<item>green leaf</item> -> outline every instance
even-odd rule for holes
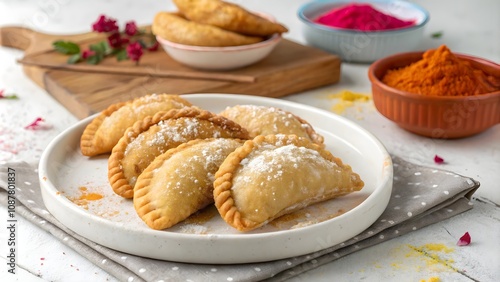
[[[128,55],[125,49],[121,49],[120,51],[116,53],[116,55],[117,61],[121,61],[129,59]]]
[[[54,49],[60,53],[70,55],[76,54],[80,53],[80,48],[76,43],[69,41],[64,41],[61,40],[53,42],[53,45]]]
[[[78,63],[81,59],[81,54],[79,53],[77,54],[72,55],[68,58],[67,63],[69,64],[73,64]]]
[[[91,44],[89,47],[89,49],[96,52],[96,53],[100,53],[104,54],[106,51],[106,42],[102,41],[95,44]]]
[[[104,41],[102,41],[102,42],[104,49],[104,53],[105,55],[109,55],[113,53],[114,49],[110,46],[108,42]]]
[[[87,58],[87,64],[89,64],[96,65],[100,63],[104,57],[103,54],[99,53],[96,53],[96,54]]]
[[[441,31],[433,33],[431,35],[432,38],[437,38],[435,39],[440,38],[443,36],[443,32]]]
[[[6,95],[0,96],[0,99],[8,99],[12,100],[19,99],[19,97],[15,94],[10,94]]]

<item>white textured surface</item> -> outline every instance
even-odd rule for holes
[[[428,266],[426,256],[408,256],[407,245],[421,246],[430,243],[442,243],[456,249],[448,255],[454,259],[452,267],[479,281],[489,281],[484,277],[500,277],[499,262],[500,209],[492,204],[486,204],[475,201],[477,207],[465,214],[405,236],[362,251],[297,277],[292,281],[329,281],[335,278],[341,281],[400,281],[404,280],[415,281],[438,277],[443,281],[470,281],[463,275],[439,263]],[[372,102],[355,104],[342,114],[375,134],[391,152],[413,162],[434,166],[433,159],[435,154],[442,156],[447,163],[438,167],[472,177],[482,182],[476,196],[483,200],[500,203],[500,125],[477,136],[459,140],[434,140],[413,135],[402,130],[376,112]],[[24,75],[16,60],[23,55],[21,51],[0,47],[0,88],[18,94],[19,100],[0,100],[0,161],[23,160],[33,163],[51,139],[64,129],[77,121],[70,113]],[[37,1],[32,0],[18,1],[0,0],[0,25],[24,25],[43,32],[65,34],[88,31],[92,22],[102,13],[117,18],[120,23],[134,19],[139,24],[149,24],[157,10],[173,10],[172,2],[151,0],[137,1],[123,0],[93,1],[59,0]],[[472,1],[440,1],[423,0],[415,2],[425,7],[432,14],[420,49],[433,48],[446,43],[453,51],[479,56],[500,63],[500,19],[497,14],[500,9],[500,2],[495,0],[483,1],[479,4]],[[20,270],[25,269],[17,276],[17,281],[39,281],[38,276],[50,281],[113,281],[113,278],[26,220],[20,219],[18,234]],[[338,101],[326,99],[327,95],[346,89],[357,92],[370,93],[370,87],[366,72],[369,65],[353,64],[343,64],[341,82],[335,85],[290,96],[285,99],[311,105],[328,110]],[[291,29],[284,37],[304,43],[299,22],[294,13],[305,0],[245,1],[236,2],[254,10],[270,13]],[[53,128],[45,131],[27,131],[22,128],[39,116],[44,117]],[[453,245],[466,230],[470,232],[474,243],[467,247],[458,248]],[[431,40],[430,33],[443,31],[443,38]],[[0,278],[7,277],[5,263],[1,263]],[[1,222],[5,222],[6,209],[0,207]],[[0,235],[0,242],[6,242],[6,235],[4,231]],[[2,246],[0,256],[5,259],[6,251]]]

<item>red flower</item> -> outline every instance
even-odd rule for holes
[[[132,36],[136,34],[138,30],[138,29],[135,22],[134,21],[130,21],[126,23],[125,28],[125,32],[128,36]]]
[[[469,233],[467,231],[459,240],[457,243],[458,246],[465,246],[470,244],[471,242],[471,238]]]
[[[121,37],[119,32],[114,32],[114,33],[107,37],[108,43],[112,48],[120,48],[124,42],[123,41]]]
[[[134,61],[137,62],[141,59],[140,58],[143,54],[142,46],[141,46],[139,42],[135,42],[130,44],[126,47],[126,51],[129,58]]]
[[[81,59],[85,59],[84,60],[90,57],[95,55],[96,53],[95,51],[89,50],[84,50],[82,53],[81,57],[83,58]]]
[[[435,155],[434,158],[434,162],[437,164],[442,164],[444,163],[444,159],[437,155]]]
[[[106,16],[104,15],[100,15],[100,16],[96,22],[92,25],[92,30],[98,32],[105,32],[118,31],[118,27],[116,23],[116,20],[110,18],[106,18]]]

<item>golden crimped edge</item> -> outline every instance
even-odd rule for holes
[[[146,196],[149,192],[149,188],[154,171],[162,166],[164,162],[171,158],[174,155],[188,148],[201,143],[208,143],[217,139],[215,138],[211,138],[207,139],[199,139],[191,140],[176,147],[168,150],[164,153],[156,157],[154,161],[141,173],[134,188],[134,197],[133,201],[135,210],[141,219],[151,228],[156,230],[160,230],[168,228],[174,225],[175,223],[171,225],[165,225],[165,220],[163,220],[159,213],[154,213],[155,209],[150,207],[148,198]],[[237,138],[231,138],[233,139],[242,142],[242,140]]]
[[[200,109],[196,107],[188,107],[180,109],[173,109],[166,112],[159,112],[153,116],[147,117],[141,121],[137,121],[133,126],[127,129],[124,135],[113,149],[108,161],[108,177],[110,185],[115,193],[125,198],[133,198],[134,194],[134,188],[130,185],[128,180],[124,175],[121,163],[125,155],[125,151],[129,143],[139,136],[143,132],[147,131],[150,127],[164,120],[182,118],[194,118],[211,121],[213,123],[221,126],[226,129],[236,132],[240,132],[241,139],[249,139],[248,132],[238,124],[228,119],[205,110]]]
[[[238,169],[240,162],[244,159],[253,151],[254,147],[259,146],[265,143],[276,144],[277,141],[282,142],[286,141],[285,145],[292,144],[299,147],[303,147],[317,151],[321,156],[329,161],[336,163],[339,167],[345,167],[346,165],[342,163],[341,159],[334,156],[328,151],[322,148],[318,145],[305,138],[300,138],[295,135],[285,135],[280,134],[276,135],[257,136],[252,140],[248,140],[240,147],[230,154],[219,168],[215,175],[214,188],[214,197],[215,205],[221,216],[227,223],[240,231],[248,231],[257,228],[265,223],[260,222],[256,222],[243,217],[238,209],[235,205],[231,190],[233,183],[232,183],[234,172]],[[276,217],[283,215],[279,213]]]
[[[173,100],[180,103],[185,104],[188,106],[192,106],[191,103],[186,100],[175,94],[151,94],[139,97],[132,100],[117,103],[111,105],[106,109],[98,116],[88,124],[83,133],[80,140],[80,148],[83,155],[88,156],[95,156],[104,153],[110,152],[106,150],[100,150],[98,144],[96,144],[94,139],[97,131],[102,124],[105,118],[110,116],[119,109],[124,106],[139,102],[144,101],[143,103],[139,103],[139,105],[143,105],[149,103],[146,98],[155,95],[161,99],[158,101],[164,101]]]
[[[130,102],[119,102],[121,103],[112,104],[88,124],[82,134],[80,141],[80,148],[83,155],[88,156],[93,156],[106,152],[101,152],[99,149],[98,151],[95,144],[94,146],[94,137],[98,129],[103,122],[105,118],[109,117],[112,113],[116,111]]]

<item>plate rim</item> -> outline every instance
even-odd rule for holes
[[[270,238],[274,238],[290,234],[294,236],[305,236],[320,229],[324,229],[332,220],[344,219],[360,209],[363,203],[371,202],[373,198],[378,198],[379,193],[388,193],[383,189],[377,186],[364,201],[347,212],[334,218],[307,226],[295,229],[280,230],[271,232],[246,234],[192,234],[169,232],[154,230],[130,228],[122,223],[103,218],[79,208],[72,202],[64,196],[59,197],[64,200],[57,202],[82,217],[92,219],[97,224],[101,224],[108,225],[112,228],[116,228],[140,233],[145,236],[149,235],[154,236],[159,236],[167,240],[172,239],[183,241],[197,240],[199,241],[228,240],[233,244],[241,241],[246,242],[250,240],[260,240]],[[387,163],[384,167],[384,175],[383,180],[380,186],[389,185],[389,196],[392,190],[392,161],[389,154],[379,139],[368,131],[352,121],[328,111],[311,106],[298,103],[291,101],[267,97],[253,96],[237,94],[197,93],[195,94],[184,94],[180,97],[191,98],[199,98],[197,97],[209,98],[228,99],[250,101],[246,104],[253,103],[261,104],[264,102],[302,109],[308,111],[318,112],[345,124],[359,132],[369,137],[371,142],[375,144],[381,152],[386,158]],[[56,216],[49,207],[52,203],[47,205],[48,197],[52,197],[57,201],[57,191],[59,191],[49,177],[48,169],[45,167],[49,162],[49,155],[53,153],[56,146],[62,140],[70,133],[80,128],[84,128],[92,119],[96,117],[99,112],[76,123],[64,130],[53,139],[46,148],[43,153],[39,164],[39,176],[42,192],[43,201],[52,215],[64,225],[76,233],[82,235],[78,232],[69,227]],[[266,261],[286,258],[298,255],[298,254],[275,257],[268,259],[253,259],[249,260],[224,262],[224,259],[216,263],[228,264]],[[390,198],[386,196],[384,200],[382,211],[370,224],[363,228],[363,231],[370,226],[382,213],[385,209]],[[205,259],[188,261],[180,259],[174,261],[201,263],[208,263]],[[90,240],[107,247],[109,246],[81,235]],[[163,258],[151,257],[152,258],[164,260],[172,260]],[[117,250],[119,251],[131,253],[123,250]],[[212,259],[209,263],[214,263]],[[50,192],[54,192],[52,196]]]

